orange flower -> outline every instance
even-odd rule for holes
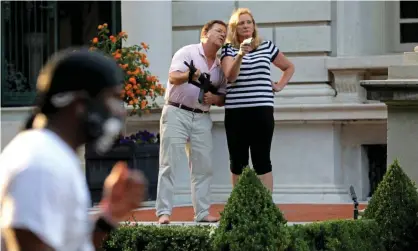
[[[120,53],[116,53],[114,56],[115,59],[118,60],[121,58],[121,54]]]
[[[149,63],[147,59],[146,59],[141,62],[147,67],[149,67]]]
[[[130,102],[129,100],[129,105],[133,105],[134,103],[132,99]]]
[[[149,75],[148,74],[146,78],[147,82],[152,82],[152,77]]]
[[[120,37],[125,37],[126,39],[127,35],[126,32],[122,31],[117,35]]]
[[[105,23],[102,25],[106,28],[109,26],[107,25],[109,24]]]
[[[124,70],[126,70],[128,68],[128,64],[119,64],[120,67]]]
[[[146,50],[150,49],[149,48],[149,47],[146,43],[142,42],[141,41],[141,46]]]
[[[140,105],[141,109],[144,109],[146,107],[147,103],[147,101],[146,100],[142,100]]]
[[[102,24],[101,26],[100,24],[98,27],[98,30],[102,30],[103,28]]]
[[[146,55],[140,52],[136,52],[139,54],[137,54],[140,59],[142,60],[146,58]]]
[[[132,71],[132,75],[137,75],[141,73],[141,70],[138,68],[137,67],[133,73]]]
[[[132,78],[129,78],[129,82],[133,84],[136,84],[136,79],[134,77],[130,77]]]
[[[96,37],[94,37],[92,41],[94,43],[92,44],[97,44],[98,42],[98,38]]]
[[[111,43],[116,43],[117,39],[117,38],[112,35],[108,38],[113,42]]]

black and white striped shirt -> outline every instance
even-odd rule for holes
[[[228,83],[225,104],[225,109],[261,106],[274,106],[274,94],[272,90],[271,76],[271,64],[279,53],[279,49],[270,41],[263,41],[258,47],[257,49],[252,51],[243,57],[239,75],[234,83]],[[226,44],[222,49],[221,56],[221,60],[227,56],[235,57],[240,50],[235,48],[230,44]]]

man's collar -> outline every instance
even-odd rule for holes
[[[198,47],[199,53],[202,56],[206,58],[203,47],[203,43],[201,42],[200,42]],[[215,61],[216,65],[219,66],[220,66],[220,60],[218,56],[216,54]]]

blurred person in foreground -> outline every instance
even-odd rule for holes
[[[61,250],[92,250],[101,246],[103,240],[131,210],[139,207],[144,197],[146,182],[141,172],[130,170],[124,162],[117,163],[105,181],[103,196],[97,213],[89,215],[88,209],[91,203],[85,178],[76,149],[86,143],[92,144],[98,153],[104,153],[109,150],[124,124],[125,111],[119,98],[124,75],[114,60],[98,52],[92,52],[82,49],[77,51],[66,51],[59,53],[50,60],[40,73],[37,84],[38,98],[33,115],[27,121],[25,127],[6,147],[0,156],[0,192],[2,244],[3,250]]]

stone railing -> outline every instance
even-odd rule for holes
[[[416,152],[418,148],[418,142],[416,139],[418,135],[418,52],[405,52],[401,63],[389,67],[389,72],[387,80],[376,80],[362,81],[361,85],[367,90],[367,99],[387,104],[388,114],[388,120],[387,142],[388,146],[387,163],[390,164],[397,158],[407,174],[414,182],[418,182],[418,170],[416,166],[418,159]]]

